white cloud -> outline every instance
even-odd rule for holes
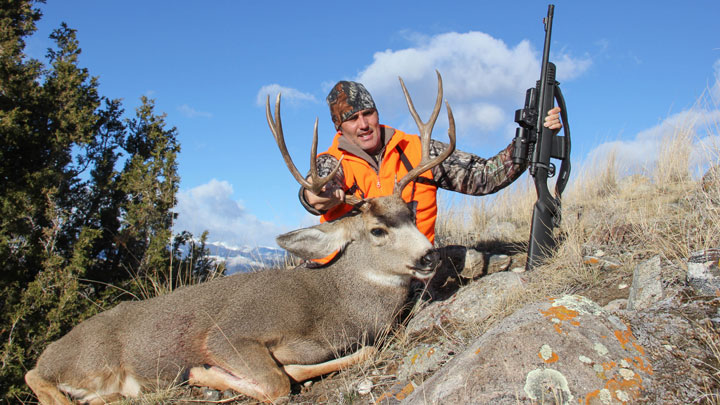
[[[307,101],[315,103],[318,102],[315,96],[309,93],[305,93],[293,88],[284,87],[278,84],[264,85],[258,92],[256,99],[256,104],[260,106],[264,106],[269,95],[271,103],[273,103],[279,92],[282,96],[282,100],[287,102],[294,103],[303,101]]]
[[[512,122],[515,109],[520,108],[526,89],[534,85],[540,74],[540,51],[534,49],[526,39],[513,46],[482,32],[455,33],[451,32],[430,37],[405,34],[415,42],[415,47],[377,52],[373,57],[373,62],[354,79],[364,84],[373,95],[381,113],[381,120],[407,120],[407,109],[397,76],[402,77],[421,116],[426,119],[435,100],[437,92],[435,70],[442,74],[444,93],[455,113],[459,136],[472,133],[476,138],[480,132],[482,142],[497,138],[498,133],[504,130],[508,121]],[[558,67],[558,79],[570,80],[579,76],[592,65],[591,57],[576,58],[561,50],[552,59]]]
[[[209,231],[209,241],[219,241],[229,246],[275,246],[274,237],[288,230],[271,223],[261,221],[246,211],[240,202],[232,199],[233,187],[226,181],[220,181],[213,179],[208,183],[186,191],[180,191],[177,196],[179,200],[174,210],[179,214],[174,226],[175,233],[186,230],[191,232],[195,236],[200,236],[205,229]]]
[[[438,35],[424,40],[415,48],[402,49],[397,51],[388,50],[374,54],[374,62],[358,76],[358,80],[372,87],[374,92],[382,95],[386,93],[399,94],[398,76],[402,76],[407,85],[428,83],[427,89],[435,88],[435,79],[434,70],[439,70],[443,76],[445,92],[460,101],[481,97],[500,96],[508,92],[524,91],[528,85],[522,81],[535,75],[539,76],[538,63],[533,54],[527,41],[523,41],[511,49],[502,41],[480,32],[473,32],[462,34],[453,32]],[[434,94],[435,90],[430,90],[430,94]]]
[[[668,117],[655,126],[639,132],[631,139],[603,143],[589,153],[585,162],[603,162],[613,153],[619,171],[627,173],[636,173],[654,169],[659,157],[668,152],[668,148],[681,148],[687,144],[689,170],[692,174],[702,175],[709,165],[720,163],[720,136],[717,131],[720,124],[720,59],[713,64],[714,75],[713,82],[709,84],[706,92],[701,95],[692,107]],[[678,139],[680,144],[667,143]],[[671,154],[676,152],[670,149]]]
[[[208,112],[204,112],[198,111],[186,104],[184,104],[177,108],[181,113],[187,117],[192,118],[211,118],[212,114]]]
[[[551,56],[551,60],[556,66],[556,70],[557,72],[556,77],[559,82],[561,82],[574,79],[582,74],[589,69],[592,64],[592,61],[588,55],[582,58],[574,58],[566,53],[560,55],[554,60]]]
[[[704,167],[709,161],[717,161],[718,145],[718,139],[715,129],[720,121],[720,110],[703,108],[697,106],[670,116],[656,126],[637,133],[633,139],[608,142],[599,145],[589,153],[586,162],[604,162],[613,152],[618,169],[625,173],[639,173],[653,168],[666,143],[681,134],[686,135],[690,144],[690,171],[695,167]]]
[[[478,127],[481,131],[493,132],[497,133],[499,129],[507,125],[507,117],[502,109],[498,106],[487,103],[478,103],[474,104],[462,104],[457,107],[452,107],[455,120],[461,122]]]

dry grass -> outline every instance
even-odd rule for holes
[[[485,241],[496,239],[500,237],[513,240],[527,239],[527,232],[523,231],[530,228],[530,219],[527,213],[531,211],[536,198],[533,184],[530,178],[525,176],[507,188],[493,195],[482,198],[463,197],[451,196],[446,192],[439,193],[439,212],[436,227],[436,245],[443,246],[453,244],[469,246]]]

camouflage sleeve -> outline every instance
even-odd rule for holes
[[[528,166],[524,164],[513,164],[512,159],[512,144],[488,160],[466,152],[455,150],[444,162],[432,169],[433,177],[438,187],[470,195],[484,195],[494,193],[507,186],[519,177]],[[445,143],[432,140],[430,147],[430,158],[435,157],[449,146]]]
[[[329,175],[336,165],[337,165],[338,161],[335,157],[329,154],[322,154],[317,157],[316,162],[319,176],[322,177]],[[339,181],[339,184],[343,184],[344,175],[341,167],[336,175],[336,177],[333,181]]]
[[[328,154],[322,154],[317,157],[316,162],[319,177],[324,177],[330,174],[339,161],[336,158]],[[301,187],[300,188],[298,195],[301,205],[310,213],[314,215],[321,215],[325,213],[325,211],[319,210],[316,209],[309,204],[305,198],[304,192],[305,188]],[[344,180],[344,175],[342,165],[334,177],[328,184],[330,187],[334,186],[337,188],[343,188]],[[311,174],[308,173],[306,177],[307,177]]]

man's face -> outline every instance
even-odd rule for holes
[[[340,130],[345,137],[371,155],[381,148],[381,133],[377,111],[374,109],[365,109],[354,114],[341,124]]]

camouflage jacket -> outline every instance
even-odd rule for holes
[[[493,157],[488,159],[484,159],[473,154],[461,151],[456,149],[446,160],[432,169],[433,181],[437,187],[470,195],[480,196],[494,193],[509,185],[521,175],[528,166],[512,163],[512,143]],[[348,142],[341,142],[340,147],[347,152],[364,159],[377,173],[378,169],[377,159],[384,155],[384,148],[379,152],[377,157],[373,157]],[[329,154],[320,154],[317,159],[318,175],[323,176],[328,175],[337,163],[337,159]],[[434,158],[447,148],[448,144],[431,139],[429,155]],[[319,215],[324,213],[315,209],[306,202],[302,187],[298,196],[303,206],[312,214]],[[342,187],[344,175],[341,167],[333,181],[337,187]],[[386,144],[394,130],[389,127],[383,126]]]

